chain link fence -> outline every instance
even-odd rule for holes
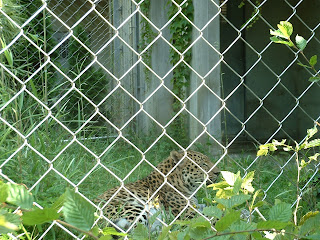
[[[67,186],[72,186],[89,202],[108,188],[139,179],[147,174],[172,150],[182,150],[195,149],[205,153],[214,160],[219,168],[245,173],[256,170],[256,188],[263,189],[266,199],[271,201],[281,196],[294,203],[289,194],[280,190],[293,185],[294,165],[293,156],[287,155],[259,159],[255,154],[257,146],[278,139],[300,142],[304,140],[307,127],[311,128],[319,118],[319,84],[306,81],[312,74],[310,70],[299,65],[298,51],[271,43],[269,39],[269,29],[273,29],[280,20],[289,20],[297,32],[308,40],[307,56],[319,52],[319,22],[316,16],[319,2],[311,0],[284,0],[232,1],[224,0],[178,1],[90,0],[82,1],[68,0],[26,1],[2,0],[0,10],[2,48],[0,52],[1,83],[0,88],[0,130],[2,135],[0,149],[1,177],[11,182],[24,183],[37,198],[36,206],[41,207],[47,199],[59,196]],[[316,182],[319,165],[313,165],[304,176],[300,192],[308,194]],[[54,221],[37,239],[49,239],[55,227],[71,238],[78,239],[85,238]],[[180,41],[175,30],[180,29],[180,34],[189,40]]]

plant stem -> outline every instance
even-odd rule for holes
[[[77,231],[81,232],[93,238],[98,240],[99,238],[93,234],[91,234],[93,233],[89,231],[85,231],[74,226],[68,223],[61,220],[54,220],[57,222],[68,227],[72,228]]]
[[[22,225],[22,229],[25,234],[25,236],[29,239],[27,240],[32,240],[28,232],[22,224],[20,225]]]
[[[287,40],[293,44],[293,48],[297,49],[295,50],[300,50],[300,52],[301,54],[310,66],[313,71],[315,72],[318,77],[320,77],[318,73],[317,74],[317,70],[314,68],[315,67],[311,65],[308,58],[306,57],[302,50],[301,50],[297,47],[295,45],[291,40],[290,38]]]
[[[237,234],[246,233],[257,232],[261,232],[270,231],[270,232],[286,234],[292,236],[297,239],[301,238],[300,237],[300,236],[293,233],[287,232],[282,232],[281,230],[271,229],[253,229],[255,230],[250,230],[236,231],[224,233],[218,233],[215,235],[210,236],[202,239],[203,240],[208,240],[212,238],[223,236]]]
[[[297,192],[297,200],[295,209],[293,213],[294,217],[294,223],[297,227],[298,224],[297,219],[297,213],[299,205],[300,200],[301,198],[299,192],[300,192],[299,189],[300,173],[300,169],[301,169],[299,165],[299,160],[298,151],[299,150],[295,151],[296,158],[297,170],[297,180],[296,184]]]

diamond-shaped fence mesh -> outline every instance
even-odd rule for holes
[[[158,163],[168,156],[171,150],[195,150],[205,153],[223,170],[239,171],[243,174],[255,170],[255,187],[263,190],[265,199],[271,202],[278,197],[294,204],[294,187],[295,165],[294,158],[288,154],[265,158],[256,157],[257,146],[269,142],[273,139],[287,139],[292,142],[301,142],[305,137],[306,129],[311,128],[319,119],[319,84],[306,81],[312,74],[310,69],[296,65],[302,62],[298,51],[272,43],[269,38],[269,29],[273,29],[281,20],[288,20],[293,24],[295,32],[305,37],[309,43],[304,53],[310,57],[319,50],[319,23],[317,10],[320,4],[316,1],[298,0],[219,1],[215,0],[183,1],[86,0],[81,1],[67,0],[28,1],[2,0],[0,8],[1,39],[2,45],[0,52],[1,83],[0,88],[0,159],[1,177],[7,181],[25,184],[35,197],[39,207],[62,194],[67,186],[74,188],[91,204],[94,198],[112,187],[140,179],[152,171]],[[83,239],[83,236],[57,222],[47,225],[37,237],[41,239],[50,239],[53,234],[62,234],[60,239]],[[318,167],[315,163],[304,173],[300,192],[307,195],[316,183]],[[104,216],[106,222],[111,222]]]

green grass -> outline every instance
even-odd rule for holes
[[[79,144],[75,142],[66,149],[60,153],[72,140],[67,132],[57,125],[53,124],[53,129],[49,129],[49,135],[41,128],[28,138],[28,143],[49,160],[55,159],[52,164],[53,168],[74,184],[78,185],[79,191],[91,200],[108,189],[120,185],[120,181],[102,167],[97,165],[97,160],[85,149]],[[265,195],[265,201],[272,205],[276,199],[290,203],[294,202],[296,198],[296,168],[294,160],[290,161],[282,170],[281,168],[288,160],[290,156],[280,154],[273,156],[261,157],[251,164],[256,158],[254,153],[228,154],[218,165],[219,169],[235,172],[240,171],[242,175],[250,171],[255,171],[254,187],[265,191],[269,188]],[[57,199],[71,184],[53,170],[44,175],[50,168],[50,164],[43,159],[29,147],[24,147],[8,162],[2,168],[2,173],[17,183],[24,183],[29,189],[41,178],[43,179],[31,190],[37,201],[42,205],[49,205]],[[114,138],[109,139],[81,140],[82,144],[99,156],[109,147],[107,151],[100,158],[101,163],[126,183],[135,181],[148,175],[153,170],[145,161],[128,176],[129,172],[142,160],[142,155],[132,146],[122,139],[110,146]],[[0,165],[18,148],[23,141],[16,141],[17,135],[6,128],[2,128]],[[177,148],[164,137],[146,154],[146,159],[156,166],[160,162],[169,155],[170,151]],[[307,200],[301,202],[302,208],[299,212],[303,213],[316,208],[317,201],[314,190],[310,184],[307,194]],[[141,149],[147,149],[155,138],[149,134],[148,138],[131,137],[131,141]],[[67,240],[69,235],[56,227],[47,234],[59,238],[61,233]],[[203,198],[209,195],[213,196],[213,192],[209,189],[202,189],[198,195],[201,204]],[[302,174],[302,187],[310,175],[310,171],[304,170]],[[211,157],[213,162],[218,158]],[[268,204],[263,208],[268,209]],[[269,187],[274,180],[273,186]],[[59,154],[59,158],[54,158]]]

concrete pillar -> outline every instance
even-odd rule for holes
[[[172,116],[172,108],[173,96],[163,87],[157,90],[150,99],[144,105],[144,109],[163,125],[167,123]],[[153,71],[159,75],[162,78],[172,67],[169,60],[170,48],[166,42],[159,38],[151,47],[151,62]],[[150,0],[150,19],[159,29],[168,21],[167,10],[168,6],[166,1]],[[146,79],[144,67],[142,67],[141,70],[141,81],[140,79],[142,100],[149,96],[160,84],[160,80],[152,73],[149,74],[149,79]],[[144,131],[149,130],[153,125],[152,121],[146,117],[140,120],[143,124],[139,124]],[[162,30],[162,35],[169,40],[170,36],[169,28],[168,27]],[[172,73],[165,79],[167,87],[171,88],[172,84],[169,82],[172,77]]]
[[[203,78],[199,78],[193,71],[191,75],[190,94],[198,87],[203,80],[209,88],[219,96],[220,96],[220,65],[217,65],[213,70],[213,68],[219,60],[219,55],[202,39],[200,39],[192,48],[192,66]],[[221,102],[210,92],[205,87],[201,87],[189,102],[189,109],[199,120],[205,124],[215,115],[221,106]],[[202,29],[208,22],[219,10],[212,2],[206,1],[193,1],[194,7],[194,23],[198,28]],[[202,31],[202,32],[205,39],[218,50],[219,49],[220,33],[219,35],[220,27],[219,15]],[[219,114],[206,126],[208,131],[213,137],[219,141],[221,140],[221,119]],[[191,141],[195,138],[203,131],[203,127],[194,120],[191,116],[189,125]],[[215,144],[208,150],[214,154],[222,149]],[[193,41],[199,36],[200,32],[194,29],[193,34]],[[209,138],[204,137],[199,141],[203,143]],[[207,73],[212,70],[212,71],[208,76]],[[219,4],[219,1],[215,1]]]
[[[126,123],[131,116],[135,113],[137,104],[135,102],[130,96],[123,92],[121,99],[121,109],[117,110],[120,111],[122,121],[121,122],[121,126]],[[121,41],[120,53],[121,61],[121,76],[128,71],[137,60],[137,58],[134,52]],[[130,19],[123,25],[119,31],[121,38],[129,45],[133,48],[135,47],[134,39],[135,35],[135,18],[130,16]],[[136,87],[134,83],[134,79],[135,69],[133,69],[124,76],[121,80],[121,84],[130,94],[134,95],[134,88]],[[128,19],[133,10],[134,6],[131,0],[121,0],[121,9],[120,7],[121,18],[120,23],[122,23]]]

